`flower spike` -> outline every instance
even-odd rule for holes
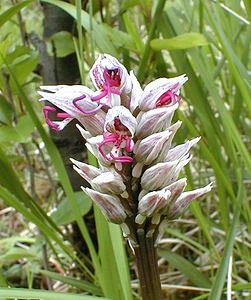
[[[98,205],[108,221],[121,225],[123,230],[133,247],[139,247],[143,234],[152,238],[154,243],[160,234],[164,223],[179,217],[193,200],[209,192],[212,188],[211,184],[193,191],[185,191],[187,183],[186,178],[180,178],[180,174],[185,165],[189,163],[192,158],[189,152],[192,147],[198,143],[199,137],[172,147],[174,137],[182,123],[178,121],[172,125],[172,119],[181,99],[180,90],[187,79],[186,75],[170,78],[159,78],[150,83],[143,89],[132,71],[128,72],[124,66],[115,58],[108,54],[102,54],[97,59],[90,71],[90,76],[96,89],[94,92],[87,87],[78,85],[72,86],[61,85],[57,86],[42,86],[39,93],[42,97],[41,101],[46,100],[56,107],[46,105],[43,109],[46,122],[54,131],[62,130],[72,119],[76,119],[82,124],[77,126],[86,142],[87,149],[97,158],[99,167],[95,167],[72,159],[73,167],[85,180],[91,188],[84,187],[83,191]],[[56,106],[62,111],[57,113]]]

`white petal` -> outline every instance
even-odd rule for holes
[[[60,131],[64,129],[73,119],[74,118],[67,118],[61,121],[54,121],[52,122],[58,126],[58,130]]]
[[[55,92],[54,93],[67,86],[68,85],[60,85],[52,86],[54,85],[49,86],[45,85],[44,86],[40,86],[40,89],[43,90],[51,92]]]
[[[95,114],[93,114],[86,116],[81,115],[79,119],[78,117],[79,122],[84,126],[87,131],[89,131],[92,136],[94,136],[102,134],[105,122],[105,112],[101,110],[100,110]]]
[[[101,54],[96,61],[90,71],[90,76],[93,83],[97,89],[100,89],[105,85],[104,72],[106,69],[110,70],[118,68],[121,80],[121,82],[120,89],[126,91],[124,92],[129,93],[131,89],[131,81],[128,73],[125,67],[114,57],[108,54]]]
[[[91,181],[102,173],[99,169],[95,167],[85,163],[77,161],[77,160],[70,158],[71,162],[75,165],[73,165],[74,170],[76,170],[84,179],[90,183],[91,183]]]
[[[121,104],[121,100],[120,95],[119,95],[112,93],[111,96],[111,101],[110,99],[111,103],[111,107],[118,106],[122,105]]]
[[[92,137],[92,136],[89,131],[84,130],[79,124],[76,124],[76,126],[80,132],[81,134],[84,138],[86,140]]]
[[[73,117],[78,119],[84,114],[78,109],[73,104],[73,100],[78,97],[84,95],[87,97],[78,102],[78,106],[83,109],[86,110],[90,110],[94,109],[99,105],[95,102],[91,101],[90,97],[93,93],[90,89],[84,86],[66,86],[53,93],[51,93],[40,91],[37,93],[43,97],[40,101],[46,100],[48,101]]]

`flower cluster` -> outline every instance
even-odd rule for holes
[[[83,187],[84,192],[99,206],[108,220],[114,223],[121,224],[125,234],[130,235],[132,231],[132,224],[142,227],[158,226],[166,220],[174,219],[184,212],[192,200],[210,191],[212,187],[211,184],[197,190],[184,192],[186,185],[186,178],[179,178],[180,170],[192,159],[188,152],[201,138],[195,138],[172,148],[172,139],[182,123],[170,124],[175,111],[179,106],[181,86],[187,81],[187,77],[183,75],[173,78],[160,78],[148,84],[143,90],[133,72],[128,73],[125,67],[115,58],[107,54],[103,54],[97,59],[90,72],[90,76],[96,89],[95,92],[86,87],[78,85],[72,86],[42,86],[39,93],[43,100],[47,100],[62,110],[59,114],[53,106],[44,106],[43,111],[47,124],[56,131],[61,130],[73,119],[77,119],[82,126],[77,125],[86,141],[87,148],[98,159],[99,168],[72,159],[76,171],[89,183],[91,188]],[[50,120],[53,113],[56,120]]]

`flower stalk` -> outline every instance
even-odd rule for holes
[[[144,229],[137,229],[137,236],[139,244],[134,247],[136,262],[138,270],[138,275],[140,283],[142,299],[147,300],[145,299],[152,300],[160,300],[162,299],[160,278],[159,275],[157,259],[156,247],[154,244],[153,233],[149,234],[145,233]]]
[[[198,142],[199,138],[172,147],[172,142],[175,134],[181,125],[179,121],[172,125],[171,120],[181,101],[180,90],[188,78],[184,75],[172,78],[159,78],[149,84],[143,90],[132,71],[128,73],[125,67],[115,58],[107,54],[103,54],[96,61],[90,72],[90,76],[97,90],[93,91],[84,86],[47,86],[41,87],[44,91],[39,92],[43,100],[47,100],[64,111],[55,115],[55,108],[46,105],[43,111],[47,124],[56,131],[61,130],[73,119],[77,119],[82,126],[77,125],[86,142],[87,149],[97,158],[98,163],[96,167],[71,159],[74,168],[91,186],[87,188],[82,186],[83,190],[101,210],[108,221],[120,225],[124,235],[130,245],[134,250],[143,300],[162,300],[161,287],[157,259],[157,245],[162,233],[162,229],[166,223],[174,220],[182,214],[193,200],[203,195],[211,190],[211,184],[193,191],[184,191],[186,186],[186,178],[180,178],[180,173],[183,167],[190,162],[192,157],[189,153],[190,149]],[[53,113],[56,121],[50,120]]]

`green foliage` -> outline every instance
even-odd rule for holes
[[[196,0],[190,1],[183,0],[171,1],[103,1],[103,7],[90,0],[84,8],[81,1],[75,1],[41,0],[58,7],[74,18],[78,36],[62,31],[53,36],[48,43],[54,42],[57,58],[64,57],[76,51],[83,85],[87,82],[88,71],[98,53],[103,52],[116,56],[129,68],[137,71],[142,84],[159,77],[166,77],[186,73],[190,79],[184,86],[183,100],[177,116],[184,122],[175,142],[181,143],[188,138],[202,135],[202,140],[196,152],[193,167],[185,169],[190,188],[215,180],[215,193],[199,203],[193,203],[189,214],[166,230],[163,241],[171,236],[175,238],[174,245],[170,243],[163,244],[160,253],[180,277],[169,281],[176,285],[194,285],[202,290],[200,295],[194,293],[193,299],[220,299],[233,290],[235,299],[244,299],[241,293],[246,290],[249,298],[251,289],[250,254],[251,212],[249,203],[251,166],[250,145],[251,88],[250,83],[250,31],[251,11],[250,2],[229,0],[224,2]],[[88,292],[91,296],[22,289],[0,288],[0,298],[37,299],[102,299],[94,296],[103,296],[116,300],[133,300],[127,259],[121,232],[117,226],[108,224],[99,211],[94,207],[97,242],[95,246],[83,217],[91,207],[91,201],[84,196],[73,192],[62,160],[57,149],[46,132],[36,93],[38,77],[36,73],[40,58],[32,43],[24,44],[20,36],[17,15],[20,11],[24,15],[38,9],[35,1],[27,0],[11,6],[7,4],[0,16],[0,199],[8,206],[12,207],[25,218],[27,237],[20,237],[18,232],[9,239],[3,239],[0,243],[0,284],[5,287],[13,284],[6,272],[18,265],[20,260],[28,269],[28,262],[37,266],[31,272],[33,277],[42,276],[62,283],[72,292]],[[27,152],[33,162],[37,158],[36,145],[43,144],[41,149],[49,163],[49,169],[57,183],[50,196],[40,200],[27,186],[28,180],[17,166],[28,161],[22,153]],[[77,275],[64,276],[52,270],[43,270],[42,252],[36,251],[41,245],[46,243],[50,256],[55,257],[66,274],[75,264]],[[71,239],[65,235],[63,228],[73,221],[77,222],[89,253],[77,253]],[[28,32],[40,29],[27,21]],[[34,280],[27,279],[27,285],[33,287]],[[59,204],[53,200],[61,193]],[[38,230],[31,229],[28,224],[34,224]],[[181,295],[177,289],[177,300]],[[164,265],[160,269],[167,272]],[[230,277],[234,283],[231,288]],[[209,288],[210,292],[202,291]]]
[[[153,49],[156,50],[170,50],[187,49],[195,47],[208,45],[208,43],[205,37],[202,34],[190,32],[189,33],[185,33],[172,38],[166,39],[153,39],[150,44]]]

